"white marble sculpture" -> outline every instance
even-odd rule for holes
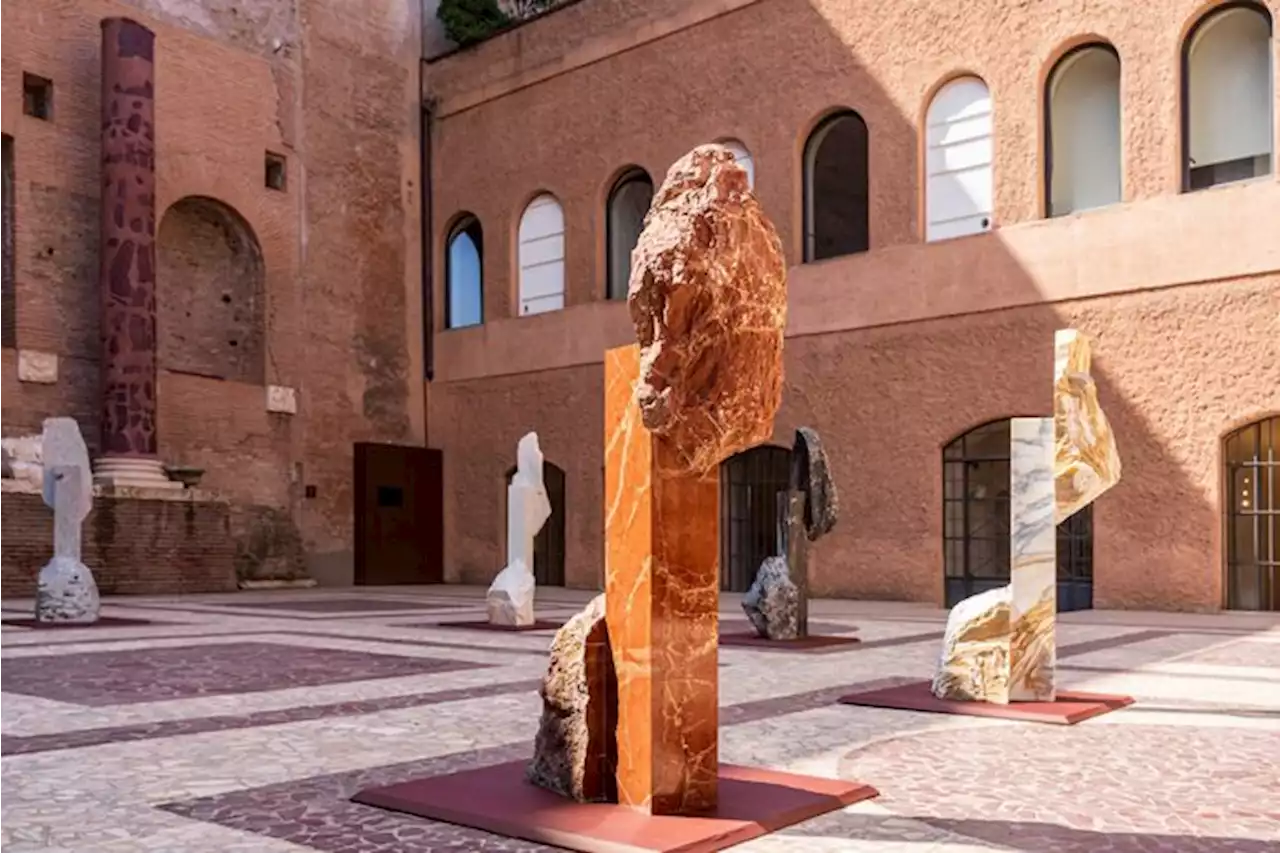
[[[36,608],[36,617],[39,622],[90,623],[97,621],[100,607],[99,593],[91,571],[81,561],[82,524],[92,505],[92,477],[88,453],[77,422],[71,417],[46,418],[43,425],[42,447],[43,467],[43,499],[55,511],[54,557],[39,572]]]
[[[488,618],[491,624],[521,628],[535,623],[534,604],[533,546],[534,539],[551,514],[551,506],[543,480],[543,458],[536,433],[530,432],[519,441],[517,451],[517,470],[508,488],[507,515],[507,564],[494,580],[486,596]]]

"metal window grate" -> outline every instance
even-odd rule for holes
[[[748,589],[764,559],[779,553],[779,512],[785,510],[785,495],[788,485],[791,453],[789,449],[775,446],[760,446],[736,455],[722,464],[720,506],[721,541],[720,580],[722,591],[743,592]]]
[[[1009,491],[1010,487],[1010,421],[1006,419],[979,426],[948,444],[943,452],[944,569],[947,607],[968,597],[1010,583]],[[1091,608],[1093,583],[1092,546],[1093,533],[1092,508],[1087,506],[1057,527],[1058,610],[1065,611]]]
[[[1228,436],[1225,442],[1226,482],[1227,608],[1241,610],[1280,611],[1280,415],[1253,423]]]

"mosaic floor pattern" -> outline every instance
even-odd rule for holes
[[[483,618],[483,589],[409,587],[108,600],[106,613],[124,619],[163,615],[164,623],[50,631],[5,626],[2,637],[3,850],[304,853],[308,850],[395,853],[534,851],[551,849],[350,803],[349,796],[364,787],[528,757],[540,705],[537,693],[550,633],[465,632],[423,622],[423,611],[448,611],[448,619]],[[1032,851],[1039,853],[1264,853],[1280,845],[1280,619],[1232,614],[1217,617],[1111,613],[1070,614],[1060,629],[1061,678],[1069,689],[1133,694],[1136,706],[1070,728],[837,705],[839,695],[927,678],[932,668],[945,613],[925,607],[822,601],[813,610],[825,633],[857,632],[864,642],[814,656],[733,647],[721,649],[721,759],[863,781],[880,788],[881,797],[736,848],[746,851],[941,853]],[[542,618],[562,619],[591,594],[557,589],[543,597]],[[725,630],[744,627],[736,596],[724,597]],[[6,600],[6,613],[30,606]]]

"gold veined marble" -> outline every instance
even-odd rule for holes
[[[1093,501],[1120,480],[1121,464],[1113,431],[1099,404],[1096,384],[1091,375],[1091,346],[1088,338],[1076,330],[1068,329],[1055,332],[1055,368],[1054,391],[1056,522],[1060,523]]]
[[[1055,332],[1054,417],[1050,419],[1019,418],[1011,424],[1010,546],[1011,584],[959,602],[949,615],[943,649],[932,686],[938,698],[995,702],[1051,701],[1055,698],[1056,638],[1056,525],[1086,506],[1120,481],[1121,465],[1113,431],[1098,402],[1097,386],[1091,375],[1091,350],[1088,338],[1074,329]]]
[[[942,654],[932,684],[933,695],[943,699],[1003,703],[1008,702],[1010,633],[1010,587],[1006,586],[972,596],[958,603],[949,613],[944,637]]]

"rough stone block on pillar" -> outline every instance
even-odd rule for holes
[[[607,623],[618,683],[618,748],[617,791],[619,802],[659,814],[694,814],[714,808],[717,800],[718,746],[718,469],[697,477],[674,473],[681,468],[670,447],[643,427],[634,392],[639,369],[639,350],[632,345],[606,352],[606,481],[605,498]]]

